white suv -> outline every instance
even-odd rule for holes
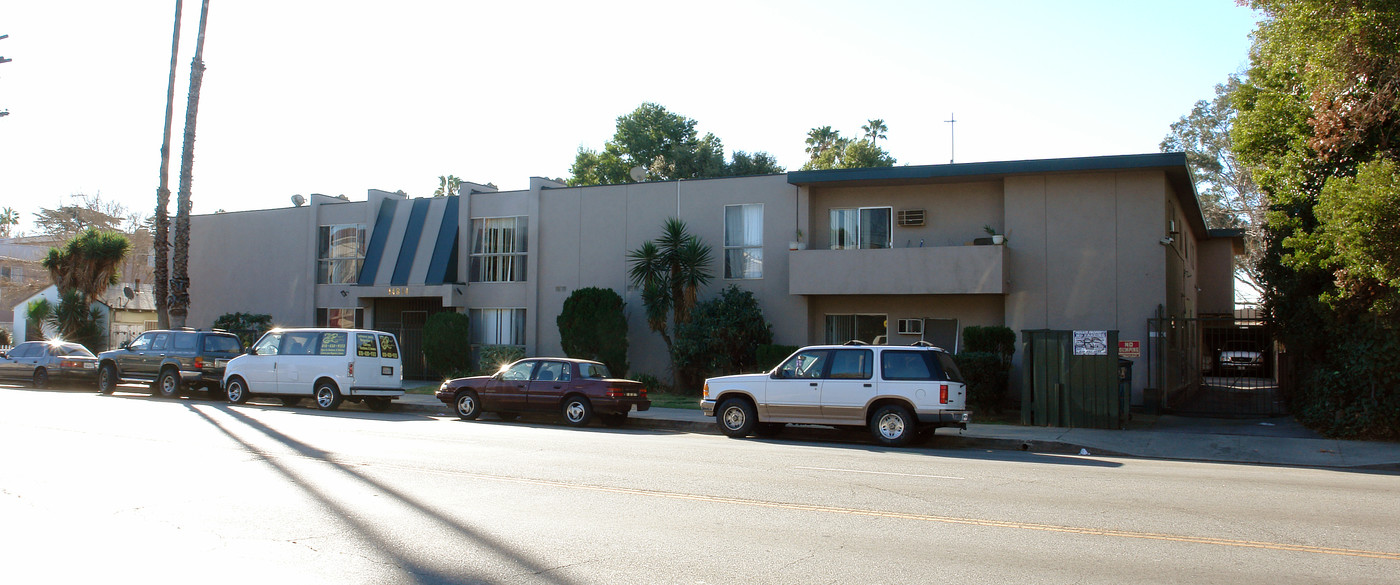
[[[231,403],[243,403],[253,395],[279,397],[284,405],[293,406],[306,397],[314,397],[320,410],[336,410],[344,400],[361,403],[376,411],[386,410],[394,399],[402,396],[402,363],[397,340],[392,334],[370,330],[369,329],[274,329],[263,335],[246,354],[229,361],[224,373],[223,386]]]
[[[912,346],[872,346],[853,341],[844,345],[811,346],[799,350],[768,373],[725,376],[706,380],[701,404],[706,416],[715,416],[721,430],[730,437],[773,434],[789,423],[868,427],[876,441],[894,447],[908,444],[919,434],[927,435],[940,426],[966,428],[971,412],[965,409],[966,385],[950,353],[922,342]]]

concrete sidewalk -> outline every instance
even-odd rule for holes
[[[1231,420],[1142,415],[1135,415],[1127,430],[1082,429],[994,424],[969,424],[967,430],[940,429],[930,444],[940,448],[967,448],[1077,454],[1086,449],[1091,455],[1115,455],[1178,460],[1400,471],[1400,443],[1324,439],[1288,418]],[[626,427],[667,429],[676,431],[719,434],[714,419],[705,417],[696,409],[653,408],[647,411],[631,413]],[[454,409],[431,395],[407,394],[395,403],[394,410],[455,417]]]

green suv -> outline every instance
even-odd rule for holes
[[[153,330],[145,332],[119,349],[103,352],[98,355],[97,392],[109,395],[122,382],[138,382],[150,384],[152,394],[168,398],[176,398],[195,388],[207,390],[212,396],[222,396],[221,382],[226,363],[244,352],[241,340],[234,334],[219,330],[199,330],[184,328],[172,330]]]

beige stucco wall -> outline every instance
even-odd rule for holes
[[[879,295],[875,296],[809,296],[808,328],[813,337],[804,343],[824,343],[826,315],[849,314],[886,314],[886,333],[889,344],[908,344],[919,340],[918,336],[897,334],[898,319],[957,319],[959,331],[964,327],[1001,325],[1004,321],[1004,305],[999,295]]]
[[[918,247],[922,239],[924,247],[960,246],[987,235],[982,227],[989,225],[1002,234],[1004,213],[1001,181],[983,181],[894,186],[830,187],[810,187],[811,206],[810,239],[812,249],[828,249],[831,244],[829,210],[839,208],[892,207],[894,212],[909,209],[925,209],[925,225],[906,227],[894,225],[891,239],[894,248]]]
[[[310,206],[192,216],[189,269],[191,304],[186,324],[193,327],[209,327],[217,317],[230,312],[267,313],[279,325],[313,325],[315,314],[315,223]]]
[[[630,361],[633,375],[646,372],[667,380],[669,361],[662,338],[647,327],[640,292],[628,287],[626,254],[660,235],[664,221],[679,214],[691,233],[712,247],[714,281],[699,293],[702,300],[710,299],[730,283],[754,292],[768,321],[772,324],[776,343],[799,345],[807,340],[805,300],[788,294],[787,245],[795,230],[797,191],[782,175],[734,179],[645,183],[602,187],[546,189],[540,193],[539,220],[538,320],[531,333],[537,341],[535,351],[543,356],[561,352],[555,320],[564,300],[576,289],[588,287],[610,288],[623,296],[629,324]],[[723,279],[724,205],[762,203],[764,218],[763,240],[764,268],[762,279],[732,280]]]
[[[1199,243],[1199,259],[1200,277],[1198,281],[1201,290],[1200,297],[1199,314],[1232,315],[1234,310],[1234,243],[1231,239],[1222,238],[1203,241]]]

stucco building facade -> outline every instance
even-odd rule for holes
[[[457,311],[471,314],[474,343],[518,345],[529,355],[561,354],[555,318],[571,291],[592,286],[615,289],[627,302],[631,369],[667,378],[665,345],[646,325],[639,291],[628,286],[626,253],[658,235],[665,220],[677,216],[714,251],[713,281],[700,296],[708,299],[730,284],[753,291],[773,329],[776,343],[794,345],[854,339],[908,343],[924,338],[956,350],[961,327],[998,324],[1017,329],[1119,330],[1119,340],[1146,340],[1150,317],[1231,313],[1233,306],[1232,257],[1241,246],[1238,235],[1207,231],[1183,154],[1150,154],[1104,157],[801,172],[749,177],[573,187],[534,177],[526,190],[504,192],[464,182],[461,196],[417,199],[372,189],[362,202],[316,195],[305,206],[192,217],[190,325],[207,326],[221,314],[238,311],[271,314],[278,325],[355,325],[400,332],[409,357],[415,330],[435,311]],[[986,228],[1005,238],[995,245]]]

